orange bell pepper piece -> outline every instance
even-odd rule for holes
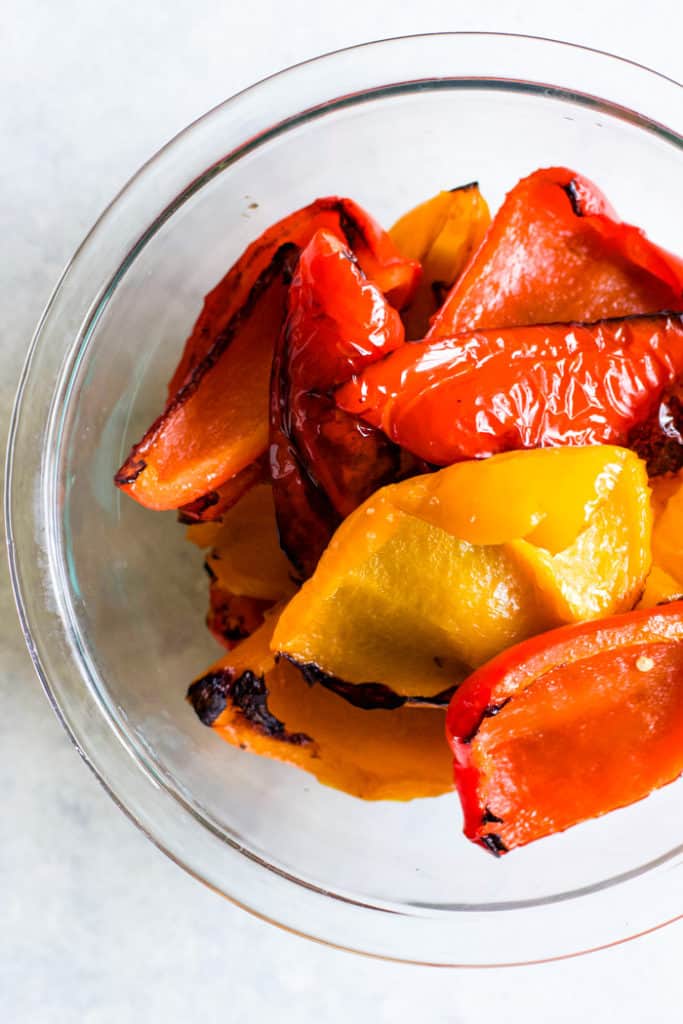
[[[524,642],[502,653],[469,677],[453,697],[447,716],[447,735],[454,754],[455,778],[463,809],[465,835],[497,855],[640,799],[683,773],[683,601],[663,607],[560,628]]]
[[[263,455],[268,443],[268,397],[273,348],[284,320],[287,291],[298,252],[293,245],[284,245],[252,288],[247,301],[216,341],[212,349],[166,409],[131,452],[115,478],[116,485],[146,507],[157,510],[174,509],[200,498],[210,490],[215,489]]]
[[[428,337],[435,340],[478,329],[540,323],[595,320],[666,310],[683,311],[683,261],[652,244],[639,229],[619,221],[605,198],[592,182],[568,169],[559,167],[537,170],[512,188],[494,219],[485,238],[456,283],[433,322]]]
[[[188,697],[201,721],[215,730],[216,734],[235,747],[299,767],[313,774],[320,782],[360,798],[402,800],[435,796],[453,790],[451,760],[444,734],[445,710],[405,707],[394,710],[361,711],[320,685],[310,686],[293,666],[282,660],[276,664],[268,647],[276,613],[272,610],[261,629],[215,665],[189,688]]]

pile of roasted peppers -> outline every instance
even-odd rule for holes
[[[683,262],[619,219],[595,185],[569,169],[536,170],[512,189],[493,220],[476,183],[439,194],[403,216],[388,234],[349,198],[322,198],[266,229],[208,296],[171,382],[166,407],[116,474],[116,485],[148,509],[175,510],[205,555],[210,584],[209,628],[229,652],[189,687],[188,698],[200,719],[233,745],[306,768],[322,782],[367,799],[411,799],[459,790],[467,837],[498,854],[643,797],[683,773]]]

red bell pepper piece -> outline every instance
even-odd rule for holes
[[[403,344],[404,334],[401,320],[374,282],[367,280],[352,252],[328,231],[318,231],[301,255],[289,292],[287,321],[274,364],[271,405],[271,476],[281,542],[291,561],[304,576],[311,572],[338,523],[377,488],[395,478],[401,464],[400,453],[384,434],[337,408],[329,391],[369,364]]]
[[[463,808],[465,836],[498,854],[634,802],[678,777],[683,771],[683,600],[668,605],[555,629],[510,648],[476,671],[456,691],[447,714],[447,736],[454,754],[455,779]]]
[[[462,459],[485,456],[508,450],[562,445],[625,444],[631,430],[653,413],[666,389],[683,373],[683,316],[662,314],[611,320],[590,324],[556,324],[483,330],[440,341],[408,344],[340,389],[336,397],[340,408],[363,416],[370,424],[383,429],[392,440],[433,464],[447,465]]]
[[[537,170],[512,188],[493,221],[485,237],[435,317],[427,337],[432,341],[476,329],[551,322],[586,321],[666,310],[683,311],[683,261],[652,244],[639,229],[619,221],[605,198],[591,181],[564,167]]]
[[[345,240],[356,255],[364,271],[387,296],[389,301],[399,309],[409,302],[419,282],[420,268],[418,263],[402,257],[388,235],[370,215],[352,200],[333,196],[319,199],[272,225],[248,247],[232,268],[205,298],[203,309],[186,343],[183,354],[169,385],[169,395],[171,399],[205,357],[216,340],[227,327],[232,317],[241,309],[258,278],[271,262],[278,248],[287,242],[303,250],[317,230],[326,228]]]

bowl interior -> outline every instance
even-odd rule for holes
[[[221,654],[203,626],[208,589],[200,552],[186,544],[173,514],[148,513],[114,489],[111,475],[162,405],[166,384],[205,295],[250,241],[276,219],[319,196],[335,193],[354,197],[387,226],[407,208],[438,190],[477,180],[494,210],[517,179],[537,167],[563,163],[596,180],[625,219],[640,225],[660,244],[675,248],[679,238],[670,207],[680,188],[680,152],[666,137],[601,104],[512,83],[444,81],[387,90],[380,96],[354,96],[268,135],[215,171],[140,245],[99,306],[72,372],[59,440],[58,479],[61,508],[60,550],[66,591],[96,696],[125,734],[134,753],[213,830],[270,865],[310,885],[363,903],[388,908],[491,909],[546,902],[632,873],[669,854],[679,844],[683,786],[674,784],[635,806],[581,826],[497,862],[460,837],[461,815],[455,795],[404,804],[362,802],[324,787],[300,771],[234,750],[198,722],[183,697],[189,682]]]

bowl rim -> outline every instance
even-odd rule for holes
[[[94,753],[92,743],[79,732],[59,697],[46,653],[45,642],[28,594],[19,551],[15,494],[17,489],[15,462],[17,443],[21,447],[22,423],[35,362],[43,339],[61,312],[60,301],[79,263],[101,233],[106,232],[110,218],[125,198],[133,193],[146,174],[214,118],[247,98],[258,96],[264,88],[298,72],[347,55],[366,54],[394,44],[410,45],[427,40],[449,41],[467,39],[523,42],[600,57],[601,65],[610,62],[637,70],[641,82],[643,73],[680,90],[680,83],[637,62],[617,57],[600,50],[548,38],[507,33],[482,33],[471,31],[400,36],[358,44],[306,60],[268,76],[214,107],[182,130],[143,165],[107,206],[75,253],[62,274],[35,331],[21,375],[11,419],[6,462],[5,517],[11,581],[23,633],[36,670],[53,709],[79,752],[111,797],[157,846],[188,872],[245,909],[290,931],[329,945],[384,959],[455,966],[512,966],[565,958],[613,945],[653,930],[680,918],[683,914],[652,924],[633,933],[586,948],[574,949],[554,955],[504,962],[455,963],[451,960],[423,959],[360,948],[352,943],[314,934],[279,915],[271,916],[255,903],[227,892],[181,856],[155,832],[150,815],[135,810],[131,801],[121,794],[122,786],[114,784]],[[273,132],[289,130],[293,121],[312,118],[331,109],[333,104],[328,100],[273,125],[229,151],[218,164],[212,165],[175,195],[129,249],[126,258],[92,300],[62,366],[47,414],[50,438],[56,429],[55,409],[73,372],[79,346],[93,330],[103,303],[116,283],[154,232],[199,188],[245,152],[245,146],[253,147],[272,137]],[[569,91],[574,98],[594,101],[636,123],[683,147],[681,136],[656,119],[636,112],[633,108],[602,99],[594,94]],[[43,501],[33,510],[37,520],[43,514],[48,522],[55,509],[48,505],[53,474],[45,459],[41,457]],[[52,588],[51,598],[57,602],[62,626],[69,616],[53,577],[45,574],[40,581],[43,587]],[[307,888],[307,882],[281,872],[273,865],[260,861],[257,866],[279,875],[286,885],[292,882]],[[353,906],[368,909],[368,905],[314,889],[318,895],[335,896]],[[358,103],[362,97],[376,96],[378,90],[366,89],[360,94],[351,94],[350,98]],[[533,81],[532,85],[538,90],[550,87],[557,96],[568,90]],[[136,770],[149,773],[149,767],[140,762],[139,752],[126,750],[136,758]],[[73,670],[76,652],[72,644],[66,660]],[[522,79],[504,79],[508,87],[520,87]],[[118,735],[117,740],[122,749],[128,746],[125,736]],[[493,80],[486,76],[478,81],[489,83]],[[37,531],[45,527],[36,520]],[[201,824],[211,826],[205,817]],[[372,911],[386,908],[371,906]],[[239,856],[250,852],[242,849]],[[83,662],[77,667],[83,672]]]

